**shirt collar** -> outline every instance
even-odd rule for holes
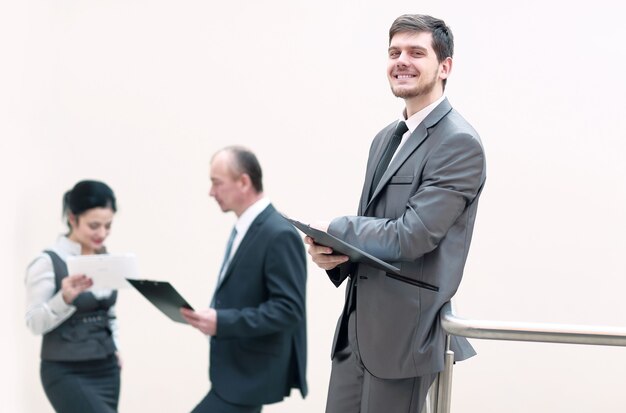
[[[403,110],[403,114],[400,120],[405,122],[408,128],[409,133],[412,134],[419,125],[447,96],[443,95],[441,97],[429,105],[425,107],[411,116],[405,120],[406,108]]]
[[[237,233],[242,235],[246,233],[249,227],[259,214],[269,206],[270,201],[267,197],[263,197],[257,201],[246,209],[236,222],[235,226]]]
[[[58,236],[57,243],[58,247],[69,256],[81,255],[82,249],[80,243],[75,242],[70,239],[64,235]]]

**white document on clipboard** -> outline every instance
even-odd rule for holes
[[[90,288],[94,290],[101,289],[118,289],[127,288],[131,287],[126,278],[139,278],[139,271],[136,256],[130,252],[125,254],[102,254],[71,256],[67,257],[68,274],[85,274],[93,280],[93,286]]]

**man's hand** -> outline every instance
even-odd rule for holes
[[[206,335],[214,336],[216,334],[217,326],[217,313],[215,309],[211,308],[195,311],[185,308],[181,308],[180,311],[182,316],[190,325],[196,328]]]
[[[308,252],[311,256],[314,263],[324,270],[330,270],[334,268],[338,265],[348,261],[349,257],[342,255],[333,255],[333,250],[329,247],[317,244],[315,242],[311,237],[307,236],[304,239],[305,243],[309,245]]]
[[[78,274],[72,275],[63,278],[61,285],[62,295],[64,302],[69,305],[75,300],[78,295],[86,290],[91,287],[93,283],[92,279],[83,274]]]

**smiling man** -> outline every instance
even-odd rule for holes
[[[330,280],[338,287],[348,278],[345,305],[337,326],[332,351],[332,367],[326,413],[421,413],[428,390],[444,363],[445,336],[438,318],[439,309],[455,294],[461,280],[472,234],[478,201],[486,177],[484,152],[477,132],[454,110],[443,92],[452,68],[453,35],[442,20],[423,15],[402,15],[390,27],[387,75],[393,94],[403,99],[405,106],[401,117],[377,133],[371,147],[357,216],[342,216],[321,227],[337,237],[401,269],[393,274],[365,265],[351,262],[343,255],[332,255],[331,249],[306,238],[313,261],[328,272]],[[453,338],[452,345],[457,361],[476,354],[465,339]]]

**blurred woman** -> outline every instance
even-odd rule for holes
[[[81,181],[65,194],[63,200],[63,214],[67,221],[69,233],[59,237],[54,245],[43,252],[28,267],[26,277],[27,303],[26,322],[33,334],[42,334],[41,363],[40,373],[43,386],[50,403],[58,413],[108,413],[117,412],[120,388],[120,361],[116,346],[117,330],[115,311],[116,291],[108,290],[87,291],[94,282],[83,274],[68,274],[66,260],[68,256],[106,253],[104,242],[109,235],[116,208],[116,201],[113,191],[104,183],[96,181]]]

